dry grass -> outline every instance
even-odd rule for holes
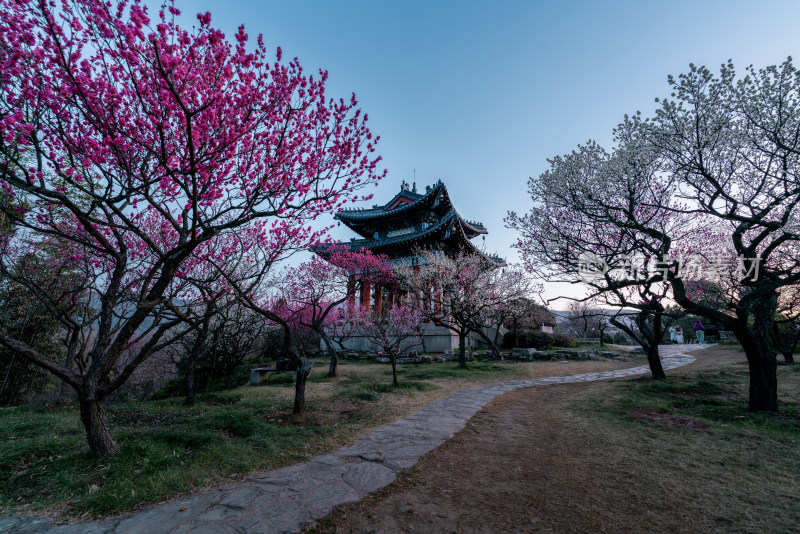
[[[800,366],[779,368],[783,415],[751,414],[746,411],[746,366],[737,347],[720,347],[697,353],[698,361],[691,366],[670,372],[666,385],[639,379],[519,390],[500,397],[473,418],[462,432],[400,476],[395,484],[364,501],[337,510],[313,531],[348,533],[385,532],[471,533],[476,532],[619,532],[632,533],[695,532],[800,532]]]

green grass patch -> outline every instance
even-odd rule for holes
[[[662,410],[673,415],[695,419],[713,428],[723,426],[746,429],[778,435],[790,435],[800,438],[800,375],[790,367],[778,370],[780,413],[748,411],[749,374],[744,366],[735,365],[726,370],[699,373],[683,376],[668,376],[667,381],[654,381],[646,379],[621,381],[619,385],[622,395],[594,407],[593,411],[599,415],[606,414],[631,419],[630,412],[637,409]]]
[[[399,381],[397,387],[390,382],[377,382],[373,380],[351,379],[349,384],[342,389],[338,396],[341,398],[348,398],[354,400],[372,402],[379,400],[383,394],[414,394],[415,392],[428,391],[437,389],[436,385],[423,381],[409,381],[407,380]]]
[[[448,362],[444,364],[423,364],[398,368],[398,377],[410,380],[449,379],[479,379],[491,377],[495,377],[499,380],[509,379],[519,376],[523,376],[523,372],[513,364],[504,364],[488,362],[474,362],[468,362],[466,369],[462,368],[456,363]]]
[[[107,406],[107,411],[113,436],[122,452],[111,459],[99,460],[90,456],[76,405],[0,408],[0,515],[24,515],[41,512],[62,520],[95,518],[122,513],[186,493],[236,480],[249,473],[275,469],[332,450],[352,440],[356,432],[396,418],[392,402],[411,405],[413,396],[440,388],[441,380],[485,381],[504,380],[523,375],[519,365],[472,362],[463,370],[455,363],[398,366],[399,386],[392,386],[390,365],[358,361],[340,361],[338,378],[327,378],[327,359],[316,363],[309,380],[306,417],[291,416],[293,388],[292,373],[274,373],[257,387],[248,386],[198,395],[194,404],[188,407],[181,396]]]

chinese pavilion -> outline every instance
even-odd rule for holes
[[[399,193],[384,205],[376,205],[368,209],[348,209],[338,212],[335,217],[362,237],[343,243],[353,250],[369,249],[374,253],[387,255],[394,265],[414,268],[426,263],[429,258],[416,254],[420,249],[448,255],[463,251],[484,255],[499,267],[505,265],[504,260],[496,256],[487,256],[472,243],[471,239],[488,233],[483,224],[462,218],[452,204],[445,185],[440,180],[432,186],[428,186],[424,193],[419,193],[414,185],[403,182]],[[395,296],[379,287],[370,287],[369,283],[363,282],[358,296],[359,304],[363,309],[371,309],[380,314],[384,304],[392,305]],[[355,303],[355,296],[348,304],[352,307]]]

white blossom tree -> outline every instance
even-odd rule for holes
[[[571,154],[551,160],[551,170],[529,182],[534,208],[525,217],[509,213],[508,224],[521,232],[520,245],[529,267],[576,278],[581,266],[596,265],[590,284],[594,291],[612,294],[619,289],[650,286],[660,295],[659,284],[669,285],[669,296],[690,313],[716,322],[734,333],[744,349],[750,369],[750,410],[778,410],[776,358],[769,345],[779,289],[800,282],[798,208],[800,195],[800,76],[790,60],[761,70],[749,69],[744,77],[737,78],[732,64],[723,65],[718,77],[703,67],[691,66],[689,72],[669,81],[673,93],[649,120],[638,115],[626,118],[615,131],[615,147],[610,153],[591,142]],[[697,280],[723,270],[736,285],[729,288],[724,309],[710,304]],[[639,254],[650,267],[643,276],[615,277],[629,256]],[[687,256],[706,273],[702,276],[686,276]],[[654,299],[644,298],[637,305],[646,306]],[[720,258],[708,254],[708,250],[723,252]]]

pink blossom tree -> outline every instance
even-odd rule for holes
[[[278,289],[288,306],[287,311],[291,319],[317,333],[323,341],[330,357],[329,376],[335,376],[338,360],[333,342],[328,333],[328,324],[333,318],[332,311],[354,297],[359,285],[365,283],[387,285],[395,284],[393,270],[386,256],[373,254],[368,250],[352,251],[339,245],[318,248],[325,258],[317,256],[297,267],[287,268],[279,278]]]
[[[175,303],[187,286],[182,278],[204,264],[227,270],[226,255],[258,247],[267,253],[258,259],[275,262],[292,249],[308,247],[321,237],[309,225],[319,214],[328,213],[357,198],[357,191],[379,180],[373,137],[354,98],[330,99],[325,92],[327,72],[308,77],[297,61],[281,62],[280,48],[273,63],[260,35],[252,47],[242,26],[231,41],[211,24],[210,13],[197,15],[198,26],[184,30],[173,21],[178,10],[170,4],[153,19],[141,2],[81,0],[17,2],[4,0],[0,4],[0,186],[10,200],[1,209],[18,216],[32,248],[47,235],[73,244],[82,256],[74,258],[92,271],[90,279],[99,310],[85,369],[69,368],[0,329],[0,343],[62,379],[76,390],[89,445],[95,456],[114,455],[119,449],[110,434],[102,403],[163,343],[180,315]],[[123,367],[116,367],[123,353],[136,350]]]
[[[422,302],[421,310],[425,319],[438,326],[446,327],[459,337],[459,365],[466,369],[466,341],[471,332],[478,335],[491,347],[498,358],[499,354],[493,339],[486,331],[488,325],[500,326],[499,316],[505,307],[522,298],[534,296],[536,290],[519,269],[498,269],[496,264],[483,254],[463,251],[450,257],[432,252],[419,252],[417,256],[426,258],[426,262],[417,272],[406,271],[403,281],[406,290]]]
[[[355,322],[357,334],[366,338],[372,346],[376,354],[389,358],[392,367],[393,385],[398,386],[396,361],[402,351],[414,346],[415,340],[419,340],[418,325],[423,319],[423,315],[417,306],[398,305],[390,308],[385,316],[361,312]]]

